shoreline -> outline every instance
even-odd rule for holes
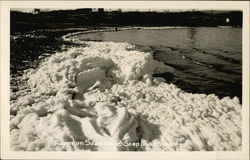
[[[76,44],[73,39],[80,34],[84,34],[100,32],[114,32],[116,31],[114,27],[106,27],[108,28],[96,29],[90,29],[82,28],[79,30],[85,30],[83,31],[75,32],[71,33],[68,33],[62,36],[61,37],[64,42],[69,42],[72,44]],[[155,60],[157,60],[155,57],[155,52],[152,48],[148,47],[137,46],[137,44],[135,50],[146,52],[150,52],[153,56]],[[171,29],[176,27],[174,27],[154,27],[143,27],[144,30],[145,29]],[[125,28],[120,28],[120,30],[127,30],[142,29],[143,28],[134,27],[123,27]],[[202,92],[192,91],[193,89],[186,88],[188,89],[186,90],[185,88],[181,88],[192,93],[199,93],[201,94],[205,92]],[[14,79],[13,79],[10,81],[14,83],[11,84],[15,84],[18,83],[19,82]],[[47,59],[43,59],[45,60],[39,60],[38,66],[35,68],[38,68],[40,63]],[[227,96],[216,95],[219,96],[221,100],[224,96],[225,97]],[[238,97],[242,102],[242,97],[235,96]],[[54,55],[52,54],[45,54],[49,56]],[[14,89],[15,91],[16,89],[15,85],[11,87],[15,88]],[[208,94],[212,94],[210,91],[209,93],[205,93]],[[171,71],[169,74],[171,78]],[[235,95],[234,96],[230,96],[232,99]],[[33,32],[29,33],[32,35]],[[45,31],[48,32],[52,32],[50,31]],[[67,46],[65,49],[67,50]],[[171,80],[170,82],[167,83],[171,83]],[[92,40],[88,41],[91,42],[91,41]],[[179,84],[174,84],[177,85]],[[181,28],[183,28],[182,26]],[[186,28],[185,26],[184,28]],[[71,30],[70,28],[69,30]],[[43,54],[42,56],[44,56]],[[46,55],[45,57],[47,57]],[[164,78],[164,75],[163,76]]]
[[[173,72],[172,70],[171,72],[167,73],[161,75],[161,77],[166,77],[167,83],[172,83],[176,85],[182,89],[188,92],[195,94],[203,94],[201,93],[210,94],[215,94],[221,99],[228,96],[231,98],[235,97],[239,98],[241,103],[242,103],[242,96],[239,96],[239,94],[232,94],[231,92],[227,93],[228,92],[223,93],[223,90],[221,94],[220,90],[214,90],[214,92],[202,88],[202,84],[201,86],[198,85],[197,87],[197,84],[190,88],[189,85],[190,84],[185,84],[185,81],[179,81],[177,76],[177,80],[173,81],[172,77],[173,78],[174,77]],[[92,30],[74,33],[72,34],[70,33],[62,37],[66,41],[70,41],[74,42],[75,40],[72,39],[77,39],[76,37],[82,34],[94,33],[101,32],[116,32],[115,28],[105,28],[107,29],[97,30]],[[146,52],[150,52],[153,56],[155,60],[163,62],[166,65],[175,69],[176,67],[178,70],[178,67],[174,65],[169,64],[163,61],[159,60],[159,58],[156,58],[157,52],[158,51],[154,49],[150,46],[142,46],[133,44],[131,44],[136,46],[136,50]],[[162,30],[169,29],[176,29],[176,28],[174,27],[144,27],[140,28],[126,27],[125,28],[121,28],[120,31],[125,30],[138,30],[142,29],[149,30],[154,29],[152,30],[164,29]],[[82,41],[91,42],[95,42],[95,40],[80,40]],[[179,27],[181,28],[177,28],[177,29],[187,28],[194,28],[192,27]],[[215,66],[208,65],[210,68]],[[199,61],[195,62],[200,64]],[[201,62],[201,65],[205,64]],[[102,42],[106,42],[104,41],[99,41]],[[170,48],[171,50],[171,47],[167,47]],[[216,80],[219,81],[220,79]],[[216,93],[219,92],[218,94]]]
[[[127,30],[138,30],[142,29],[147,30],[158,30],[171,29],[175,29],[192,28],[220,28],[224,29],[229,28],[241,28],[243,27],[227,26],[218,26],[214,27],[204,26],[198,27],[182,26],[166,26],[154,27],[138,26],[133,26],[121,27],[117,26],[117,27],[100,27],[100,29],[89,29],[85,31],[81,31],[67,34],[63,36],[63,38],[67,38],[67,36],[75,36],[80,34],[84,34],[100,32],[106,32]],[[120,29],[118,30],[116,30],[116,28]]]

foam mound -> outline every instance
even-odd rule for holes
[[[96,151],[102,150],[137,151],[216,150],[240,150],[242,142],[241,127],[241,105],[237,97],[231,99],[227,97],[220,99],[215,95],[193,94],[185,92],[174,85],[165,83],[163,78],[153,78],[151,74],[168,72],[170,68],[153,59],[153,54],[135,50],[135,46],[125,43],[99,42],[78,42],[87,47],[72,48],[65,52],[54,54],[42,63],[38,69],[28,71],[21,77],[26,83],[19,91],[11,93],[10,122],[11,150],[26,151],[73,151],[77,150]]]

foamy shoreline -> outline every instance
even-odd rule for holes
[[[241,128],[241,106],[237,97],[232,99],[228,97],[221,99],[214,95],[196,94],[187,93],[172,84],[164,83],[164,79],[151,77],[155,73],[163,73],[172,69],[153,59],[153,54],[135,50],[135,46],[127,43],[99,42],[82,42],[73,37],[81,32],[74,34],[68,34],[62,38],[87,47],[74,47],[65,52],[54,54],[41,64],[38,69],[27,71],[22,78],[27,80],[27,84],[19,91],[11,94],[11,150],[35,151],[62,150],[70,151],[79,150],[127,150],[148,151],[201,150],[230,151],[241,150],[242,139]],[[94,145],[77,145],[77,142],[84,142],[89,139]],[[134,145],[101,145],[106,143],[117,144],[136,144]],[[66,142],[75,142],[70,144]],[[64,145],[54,144],[59,143]]]

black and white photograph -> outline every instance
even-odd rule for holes
[[[66,152],[83,151],[147,152],[158,151],[164,152],[209,151],[232,151],[241,152],[243,148],[243,108],[250,106],[244,105],[243,82],[243,23],[243,10],[236,7],[231,9],[226,8],[200,7],[175,8],[165,5],[155,8],[148,5],[142,7],[117,5],[113,7],[110,1],[110,6],[90,5],[79,5],[69,8],[53,6],[41,7],[10,7],[9,14],[9,111],[9,132],[9,151],[31,152],[62,151]]]

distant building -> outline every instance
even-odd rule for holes
[[[104,8],[98,8],[98,12],[100,13],[104,13]]]
[[[92,12],[92,8],[84,8],[82,9],[77,9],[78,12],[82,13],[87,14]]]
[[[230,22],[230,18],[226,18],[226,23],[229,23]]]
[[[35,8],[37,9],[34,9],[33,13],[35,14],[39,14],[41,11],[42,10]]]

